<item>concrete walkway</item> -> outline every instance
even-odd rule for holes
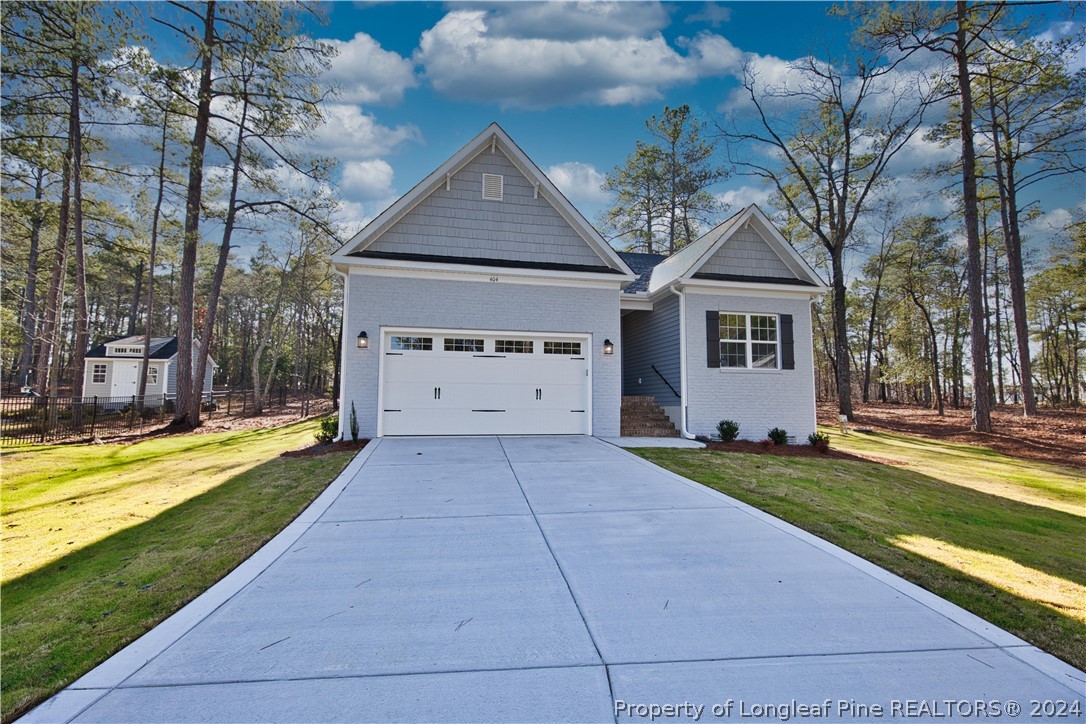
[[[389,439],[371,443],[317,502],[283,533],[205,595],[28,716],[26,721],[648,721],[691,721],[701,705],[700,721],[767,721],[813,718],[778,707],[827,706],[819,721],[881,721],[926,711],[943,721],[989,719],[974,707],[1020,705],[1019,719],[1032,721],[1030,700],[1082,702],[1086,676],[911,584],[752,508],[653,466],[614,446],[593,438],[488,437],[484,438]]]

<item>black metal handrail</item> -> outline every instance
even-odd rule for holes
[[[652,369],[656,374],[672,392],[675,396],[681,398],[681,396],[656,367],[655,365],[650,365]]]

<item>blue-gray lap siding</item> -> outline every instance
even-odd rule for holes
[[[679,299],[673,294],[656,302],[652,311],[631,311],[622,318],[623,395],[653,396],[664,408],[680,406],[680,397],[668,387],[667,381],[676,391],[680,390],[681,375],[680,362],[680,332]],[[653,370],[654,365],[664,379]]]
[[[344,389],[341,408],[348,416],[353,402],[363,438],[377,436],[381,327],[413,327],[453,329],[591,333],[592,387],[592,435],[618,437],[621,388],[621,353],[603,355],[603,339],[620,340],[619,284],[590,288],[379,276],[353,273],[349,274],[344,339],[353,340],[360,330],[368,332],[370,347],[361,351],[352,344],[345,345],[343,368]]]

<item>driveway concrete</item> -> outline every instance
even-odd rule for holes
[[[429,439],[387,438],[370,444],[323,496],[287,530],[207,594],[28,716],[26,721],[600,721],[694,721],[723,721],[881,721],[919,714],[941,721],[1028,720],[1035,700],[1068,714],[1058,721],[1082,721],[1084,675],[1005,632],[894,576],[753,508],[658,468],[598,439],[578,437],[488,437]]]

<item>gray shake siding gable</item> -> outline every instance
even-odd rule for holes
[[[774,297],[697,293],[689,291],[686,295],[687,354],[689,393],[687,403],[687,430],[695,434],[712,434],[719,420],[730,419],[740,423],[740,438],[760,441],[772,427],[782,427],[801,444],[816,428],[810,300],[798,297]],[[706,314],[708,310],[792,315],[795,350],[795,370],[755,370],[720,368],[708,368],[706,360]]]
[[[701,267],[700,272],[711,274],[723,274],[786,278],[796,278],[795,273],[782,261],[778,255],[754,229],[746,228],[738,231]]]
[[[347,415],[354,402],[362,437],[373,437],[377,435],[380,346],[380,327],[415,327],[455,329],[585,333],[593,334],[590,346],[592,378],[592,434],[602,436],[619,435],[621,354],[602,355],[603,339],[620,340],[619,285],[613,284],[597,287],[569,287],[418,278],[406,278],[354,273],[348,275],[348,302],[345,324],[345,339],[352,339],[361,330],[366,330],[372,343],[366,351],[347,344],[344,351],[344,397],[341,408]]]
[[[603,262],[542,194],[536,199],[534,187],[499,149],[493,153],[487,148],[451,177],[449,191],[442,185],[417,205],[368,247],[366,251],[499,259],[527,262],[572,264],[602,266]],[[482,199],[482,173],[498,174],[504,177],[504,197],[501,202]]]

